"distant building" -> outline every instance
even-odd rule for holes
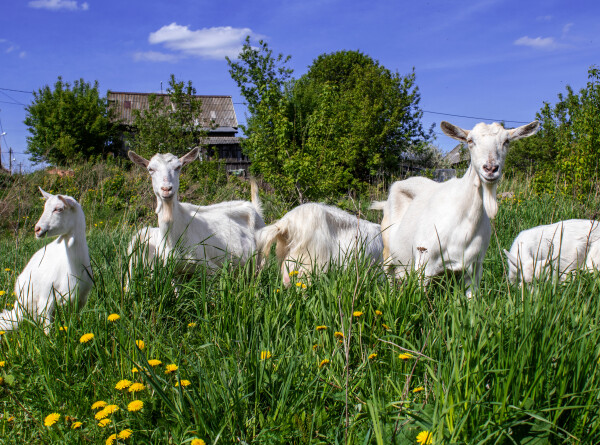
[[[199,95],[194,97],[202,101],[202,113],[196,120],[196,124],[202,127],[208,133],[207,137],[200,139],[199,144],[202,148],[203,157],[211,156],[214,152],[221,159],[226,160],[226,170],[231,171],[238,171],[243,170],[247,172],[250,162],[241,149],[241,138],[236,135],[238,131],[238,124],[231,96],[219,96]],[[115,111],[115,119],[121,122],[122,130],[122,151],[127,152],[125,134],[133,132],[134,115],[133,110],[148,110],[150,93],[115,92],[109,91],[107,95],[109,107]],[[156,94],[157,97],[161,97],[170,104],[170,96],[166,94]]]
[[[470,160],[470,155],[467,147],[464,143],[460,143],[452,149],[444,158],[444,162],[453,167],[466,167]]]

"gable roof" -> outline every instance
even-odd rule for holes
[[[226,127],[237,129],[238,124],[231,96],[197,95],[192,97],[202,100],[202,111],[198,120],[200,125],[205,128],[209,128],[214,124],[221,128]],[[107,95],[109,107],[115,111],[115,118],[122,121],[125,125],[132,125],[134,121],[134,117],[133,110],[147,110],[149,107],[149,97],[152,93],[116,92],[108,91]],[[170,96],[167,94],[155,94],[158,98],[162,97],[170,105]]]
[[[465,161],[470,162],[470,155],[467,148],[465,144],[460,143],[453,148],[450,152],[448,152],[444,158],[444,161],[451,165],[455,165],[461,162]]]

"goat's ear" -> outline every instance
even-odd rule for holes
[[[76,203],[76,201],[72,198],[68,196],[62,195],[57,195],[58,198],[64,203],[66,207],[71,208],[75,207]]]
[[[181,163],[183,167],[184,166],[188,164],[197,159],[198,155],[199,147],[196,147],[190,151],[185,155],[178,159]]]
[[[509,140],[515,140],[534,135],[539,129],[540,125],[538,121],[534,121],[530,123],[510,130],[509,131]]]
[[[131,161],[138,165],[140,165],[146,168],[148,166],[149,162],[149,161],[131,150],[128,151],[128,156]]]
[[[446,121],[442,121],[440,125],[443,132],[448,136],[459,141],[466,142],[469,132],[468,130],[465,130]]]
[[[518,262],[517,258],[508,251],[505,249],[503,250],[510,264],[514,266],[516,268],[518,268]]]
[[[49,193],[45,192],[42,188],[38,186],[38,188],[40,191],[44,199],[46,200],[53,196]]]

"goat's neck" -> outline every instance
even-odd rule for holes
[[[496,193],[497,183],[490,184],[481,180],[474,167],[471,164],[464,176],[460,180],[465,188],[464,197],[464,211],[470,216],[473,221],[478,221],[485,212],[490,219],[494,218],[498,210],[498,205],[496,199]]]
[[[82,210],[80,210],[73,228],[69,232],[62,235],[57,239],[58,243],[64,246],[66,256],[72,269],[81,272],[85,268],[90,266],[89,252],[86,237],[85,218]]]

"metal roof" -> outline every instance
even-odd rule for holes
[[[200,140],[201,145],[210,145],[208,146],[217,145],[235,145],[240,144],[242,138],[238,137],[218,136],[212,137],[208,136],[210,137],[205,137]]]
[[[197,123],[204,128],[210,128],[214,123],[220,127],[232,127],[237,129],[238,124],[231,96],[197,95],[192,97],[202,100],[202,111]],[[132,125],[134,120],[133,110],[147,110],[149,106],[149,96],[153,93],[116,92],[109,91],[107,95],[110,108],[116,111],[115,119],[122,120],[125,125]],[[155,94],[158,98],[163,98],[167,104],[170,104],[170,96],[167,94]]]

